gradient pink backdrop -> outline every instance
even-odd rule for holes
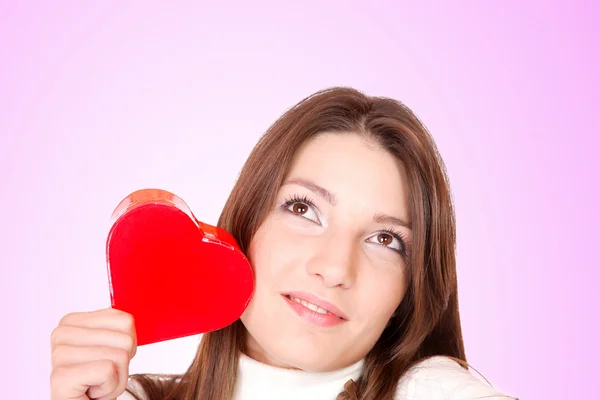
[[[123,196],[141,187],[162,187],[183,196],[201,220],[214,224],[244,160],[264,130],[287,108],[315,90],[334,85],[351,85],[370,94],[400,98],[419,115],[435,137],[448,167],[457,208],[460,298],[468,358],[497,388],[523,399],[598,399],[598,264],[598,155],[600,126],[598,6],[592,2],[440,2],[435,5],[412,2],[303,2],[299,6],[274,2],[198,3],[188,2],[0,2],[0,152],[2,192],[0,214],[2,262],[0,280],[2,307],[2,399],[41,399],[49,397],[49,334],[64,313],[108,307],[109,299],[103,251],[111,212]],[[182,372],[191,360],[198,336],[141,348],[132,365],[132,372]]]

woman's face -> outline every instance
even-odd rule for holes
[[[241,319],[248,332],[247,351],[250,357],[272,365],[309,371],[329,371],[347,366],[363,358],[375,344],[404,295],[408,276],[406,257],[411,239],[406,179],[403,169],[390,154],[355,134],[322,134],[312,139],[297,153],[288,175],[267,218],[257,231],[249,247],[248,256],[253,266],[256,280],[254,296]]]

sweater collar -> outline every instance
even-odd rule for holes
[[[261,363],[241,353],[239,361],[237,389],[242,398],[255,398],[245,396],[255,391],[265,393],[267,387],[270,395],[264,398],[275,398],[279,395],[285,398],[300,398],[307,395],[318,395],[318,398],[330,398],[335,399],[338,393],[342,391],[346,382],[352,378],[356,382],[362,373],[363,359],[347,367],[338,370],[327,372],[308,372],[300,370],[280,368]]]

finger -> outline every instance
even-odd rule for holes
[[[128,354],[125,350],[106,346],[79,347],[67,345],[62,345],[56,347],[52,352],[51,358],[52,366],[53,368],[87,363],[97,360],[109,360],[118,365],[122,365],[128,367],[130,359]]]
[[[77,326],[70,326],[69,325],[56,327],[51,336],[52,349],[64,345],[80,347],[105,346],[121,349],[127,351],[130,358],[134,357],[137,349],[136,338],[130,334],[112,330],[104,329],[95,329]]]
[[[97,386],[98,389],[93,398],[117,392],[119,381],[117,368],[111,360],[95,360],[84,364],[64,366],[53,369],[50,379],[51,381],[51,396],[52,400],[89,400],[90,398],[86,393],[91,386]]]
[[[132,315],[119,310],[110,308],[96,311],[87,312],[71,313],[64,316],[59,322],[59,326],[77,326],[98,329],[106,329],[120,331],[133,334],[135,333],[135,322]]]
[[[78,347],[66,345],[62,345],[55,348],[52,355],[52,363],[54,368],[58,368],[66,366],[71,366],[84,365],[99,360],[109,361],[113,365],[116,370],[117,376],[117,384],[114,392],[123,393],[127,384],[130,358],[128,353],[124,350],[105,346],[83,347]],[[93,384],[93,386],[87,394],[92,399],[107,395],[113,396],[114,394],[112,390],[107,392],[105,386],[98,384]]]

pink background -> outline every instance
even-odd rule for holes
[[[599,7],[592,2],[439,2],[435,6],[392,2],[299,2],[295,5],[272,2],[205,2],[91,2],[71,1],[36,3],[0,1],[0,153],[2,190],[0,214],[2,329],[2,399],[43,399],[49,397],[49,334],[64,313],[108,307],[109,303],[104,247],[111,211],[124,196],[139,188],[158,187],[173,191],[185,199],[201,220],[214,224],[243,163],[262,132],[287,108],[315,90],[334,85],[351,85],[369,94],[396,97],[413,109],[431,130],[447,163],[457,207],[460,298],[469,361],[499,389],[524,399],[599,399],[596,339],[600,333],[597,317],[599,265],[594,250],[598,248],[598,138],[600,122],[598,27]],[[191,360],[198,336],[140,348],[130,372],[182,372]]]

